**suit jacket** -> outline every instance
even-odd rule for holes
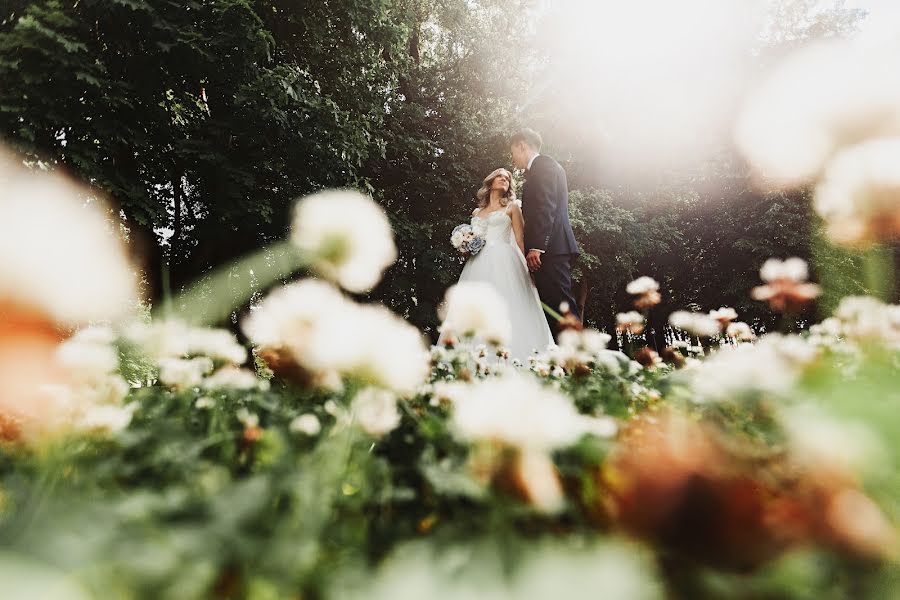
[[[568,216],[568,191],[566,174],[562,167],[553,159],[545,155],[537,155],[527,173],[522,195],[522,207],[525,224],[524,240],[526,252],[532,249],[542,250],[549,255],[577,255],[579,252]]]

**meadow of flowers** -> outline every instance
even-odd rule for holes
[[[53,174],[23,168],[15,158],[4,155],[0,170],[0,487],[0,580],[9,598],[548,598],[896,598],[900,593],[896,523],[900,517],[900,307],[869,296],[843,298],[833,314],[797,334],[793,316],[817,298],[829,282],[809,283],[809,264],[797,258],[776,257],[762,265],[752,296],[784,315],[784,332],[755,332],[732,308],[671,314],[672,345],[656,350],[645,345],[643,328],[664,292],[652,277],[637,278],[627,288],[635,302],[617,317],[622,351],[609,349],[611,337],[561,315],[567,327],[556,345],[521,362],[510,358],[503,346],[513,326],[487,290],[462,286],[447,292],[455,300],[444,321],[446,343],[431,348],[418,330],[386,308],[353,298],[372,289],[397,255],[387,218],[376,202],[353,191],[328,191],[299,200],[292,235],[279,251],[311,275],[255,298],[237,298],[239,333],[210,327],[196,303],[219,304],[217,279],[148,312],[138,299],[139,278],[99,197]],[[820,182],[820,203],[832,206],[836,181],[858,190],[834,222],[835,243],[881,243],[897,233],[882,216],[899,214],[900,197],[885,169],[866,169],[864,181],[847,182],[853,161],[896,158],[889,142],[859,133],[831,165],[796,173]],[[764,141],[754,129],[754,152]]]

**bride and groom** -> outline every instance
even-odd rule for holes
[[[484,232],[485,246],[480,252],[468,260],[460,277],[460,283],[481,282],[490,284],[504,301],[512,326],[512,334],[508,348],[513,358],[525,359],[536,350],[543,351],[558,335],[559,327],[555,318],[544,313],[541,302],[557,311],[564,303],[577,318],[577,305],[571,295],[571,265],[579,254],[569,219],[567,178],[563,169],[553,158],[540,154],[543,138],[533,130],[525,129],[513,135],[510,141],[512,160],[516,168],[526,170],[521,205],[516,199],[515,184],[509,171],[500,167],[487,176],[477,194],[479,205],[472,213],[472,226],[480,225]]]

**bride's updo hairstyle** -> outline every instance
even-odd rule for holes
[[[484,179],[482,187],[478,191],[476,195],[479,204],[479,208],[485,208],[489,205],[491,189],[494,179],[504,175],[510,184],[506,193],[500,200],[501,206],[506,207],[511,201],[515,201],[516,197],[515,188],[515,183],[510,172],[503,168],[499,168],[492,172]]]

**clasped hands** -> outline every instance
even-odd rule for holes
[[[539,250],[531,249],[526,256],[526,262],[530,272],[534,272],[538,270],[541,266],[541,254],[542,254]]]

